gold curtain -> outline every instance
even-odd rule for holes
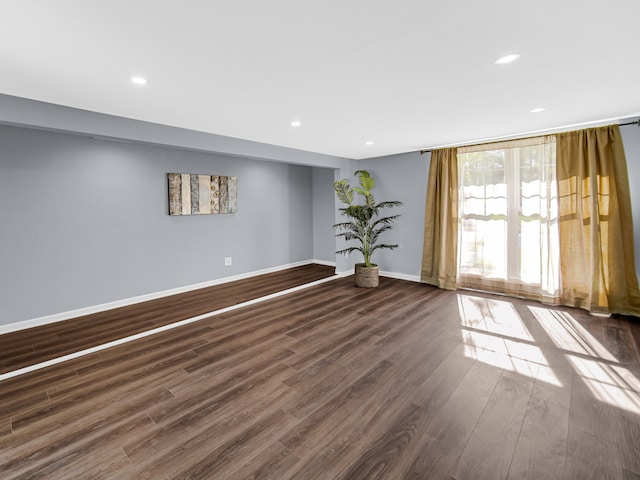
[[[423,255],[421,273],[421,281],[438,287],[452,290],[456,290],[458,226],[458,178],[457,149],[453,148],[434,150],[431,154],[430,167],[427,191],[425,218]]]
[[[560,262],[562,304],[583,308],[595,313],[615,313],[640,315],[640,295],[635,268],[632,215],[628,175],[624,150],[618,125],[557,134],[557,174],[559,201]]]

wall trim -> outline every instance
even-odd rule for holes
[[[420,276],[416,275],[412,275],[401,273],[399,273],[379,270],[379,274],[380,276],[415,282],[421,283]],[[340,271],[336,271],[336,275],[342,277],[352,275],[354,274],[354,268],[349,268],[351,269]]]
[[[335,262],[333,263],[311,259],[235,275],[190,285],[151,293],[91,306],[11,323],[0,326],[0,335],[58,322],[82,316],[98,313],[147,301],[182,293],[244,279],[275,272],[294,267],[316,263],[329,266],[335,266]]]
[[[336,270],[336,275],[343,277],[347,276],[352,275],[354,274],[354,270],[352,267],[351,269],[345,270],[340,271]]]
[[[381,276],[393,278],[397,279],[410,281],[419,283],[421,281],[420,276],[416,275],[411,275],[400,273],[384,271],[380,271],[379,273]]]
[[[308,262],[310,263],[317,264],[321,265],[328,266],[336,267],[336,262],[334,261],[328,261],[316,259],[313,259]]]

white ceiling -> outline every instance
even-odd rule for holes
[[[0,7],[0,92],[104,113],[344,157],[365,158],[601,120],[640,115],[640,57],[639,48],[640,0],[484,0],[433,1],[429,0],[233,0],[2,0]],[[495,58],[512,51],[522,54],[518,61],[505,65],[494,65]],[[129,80],[134,74],[148,78],[147,86],[134,86]],[[531,108],[544,105],[546,111],[534,114]],[[289,125],[294,119],[303,123],[296,129]]]

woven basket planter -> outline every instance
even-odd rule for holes
[[[377,265],[369,267],[367,267],[363,264],[355,264],[355,284],[357,287],[372,288],[378,287],[379,283],[379,269]]]

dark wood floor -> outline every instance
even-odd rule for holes
[[[11,371],[146,331],[182,320],[245,302],[334,275],[335,267],[311,264],[262,275],[258,283],[254,278],[245,279],[183,293],[77,318],[0,336],[0,373]]]
[[[439,290],[425,285],[383,278],[379,290],[353,288],[351,278],[343,278],[2,382],[0,386],[0,475],[3,479],[68,478],[161,479],[507,479],[640,479],[640,325],[625,319],[595,318],[579,310],[546,308],[540,304],[494,296]]]

